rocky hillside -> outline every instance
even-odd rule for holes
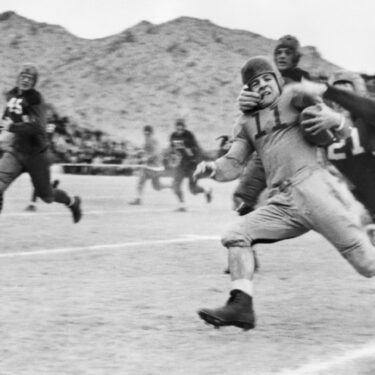
[[[204,143],[212,145],[216,136],[230,132],[233,120],[238,113],[234,102],[241,86],[239,71],[243,62],[253,55],[272,53],[275,41],[250,32],[223,28],[205,20],[183,17],[158,25],[144,21],[118,34],[101,39],[89,40],[76,37],[60,26],[35,22],[11,12],[0,13],[0,87],[3,92],[14,84],[15,77],[22,62],[34,61],[40,70],[39,88],[48,102],[52,103],[61,115],[69,116],[75,122],[85,127],[100,129],[123,139],[139,140],[140,130],[146,123],[158,127],[159,139],[165,139],[172,129],[176,117],[186,117],[188,126],[199,135]],[[314,47],[304,47],[301,66],[317,75],[328,73],[337,67],[322,58]]]

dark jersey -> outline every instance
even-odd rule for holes
[[[375,153],[374,149],[375,141],[375,127],[371,127],[361,119],[358,119],[353,122],[352,132],[350,137],[333,144],[327,148],[327,155],[330,162],[354,185],[353,192],[355,196],[369,211],[374,220],[375,218]]]
[[[281,73],[284,80],[286,84],[294,82],[301,82],[303,78],[304,79],[310,79],[310,76],[308,72],[300,68],[296,67],[295,68],[287,69],[282,71]]]
[[[185,130],[181,133],[173,132],[170,137],[170,145],[173,150],[180,153],[181,157],[181,165],[184,166],[191,164],[195,165],[200,161],[201,157],[201,150],[199,146],[193,133],[188,130]]]
[[[17,89],[19,88],[14,88],[6,94],[7,104],[3,114],[3,119],[7,119],[11,121],[9,129],[5,133],[3,140],[3,146],[4,150],[13,151],[30,154],[38,153],[47,148],[47,140],[45,114],[45,105],[42,97],[40,93],[33,89],[22,92]]]
[[[354,119],[354,124],[358,131],[352,136],[353,140],[353,153],[358,154],[364,151],[371,152],[375,151],[375,100],[357,94],[353,92],[342,90],[333,86],[329,86],[328,89],[324,95],[324,98],[333,101],[348,110]],[[347,146],[344,150],[347,156],[351,152]]]

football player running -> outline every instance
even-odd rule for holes
[[[222,243],[228,250],[229,265],[232,282],[232,290],[225,306],[214,309],[201,309],[198,313],[203,320],[215,326],[234,326],[250,329],[255,327],[255,316],[253,308],[253,286],[254,264],[252,249],[258,243],[270,243],[299,236],[311,230],[318,232],[334,245],[343,257],[363,276],[370,277],[375,276],[375,248],[371,243],[367,232],[358,219],[350,210],[353,205],[354,198],[345,185],[341,183],[318,162],[317,147],[311,144],[305,139],[299,121],[300,112],[317,100],[308,90],[289,85],[284,88],[280,74],[275,65],[267,57],[259,56],[251,59],[244,65],[241,71],[243,84],[247,84],[251,91],[258,93],[261,99],[257,108],[240,116],[234,132],[234,141],[228,153],[214,162],[202,162],[198,166],[194,176],[199,177],[208,175],[218,181],[229,181],[238,177],[248,156],[256,150],[262,160],[269,189],[269,197],[267,204],[242,217],[232,224],[222,237]],[[339,139],[348,135],[348,126],[330,128]]]
[[[172,151],[178,155],[178,161],[173,173],[173,189],[179,201],[179,206],[176,210],[182,212],[186,211],[184,196],[181,186],[184,179],[188,178],[189,188],[190,192],[194,195],[201,194],[205,195],[207,203],[210,203],[212,199],[212,189],[206,189],[198,184],[196,180],[193,177],[194,170],[198,164],[202,159],[202,151],[193,133],[186,128],[185,121],[182,119],[177,119],[175,126],[175,131],[170,136],[170,147]]]
[[[82,216],[80,197],[70,197],[64,190],[52,188],[50,180],[50,160],[48,149],[45,114],[46,110],[44,101],[42,96],[35,88],[38,78],[38,71],[34,65],[26,64],[22,68],[17,78],[17,85],[6,94],[7,104],[2,117],[3,141],[3,153],[0,159],[0,210],[2,206],[4,192],[14,180],[24,172],[29,173],[33,185],[39,197],[46,203],[58,202],[65,205],[71,212],[74,224],[79,222]]]
[[[143,147],[143,157],[144,165],[141,166],[139,173],[139,177],[137,187],[137,197],[132,201],[128,204],[135,205],[142,205],[142,197],[145,185],[147,180],[151,180],[153,188],[157,191],[167,188],[171,188],[171,186],[161,183],[160,179],[165,171],[165,169],[162,164],[162,154],[158,140],[155,138],[154,133],[153,127],[147,124],[143,129],[145,140]]]

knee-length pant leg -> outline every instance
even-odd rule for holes
[[[292,195],[290,191],[281,193],[270,199],[266,205],[259,208],[247,215],[240,217],[227,229],[222,237],[222,242],[225,247],[248,247],[256,243],[269,243],[296,237],[305,233],[309,230],[301,219],[292,199]]]
[[[358,217],[358,212],[353,210],[355,206],[355,202],[354,198],[346,186],[326,171],[322,171],[314,174],[293,188],[294,200],[299,207],[310,227],[321,234],[338,249],[341,255],[361,274],[365,276],[370,277],[375,275],[375,248],[371,243],[362,224]]]
[[[2,194],[9,186],[24,170],[20,160],[12,153],[5,151],[0,158],[0,194]]]
[[[54,194],[50,179],[50,157],[49,152],[45,151],[28,157],[23,161],[26,170],[30,175],[37,194],[41,198],[45,201],[50,202],[54,202]]]

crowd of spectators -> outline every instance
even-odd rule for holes
[[[48,117],[47,130],[50,140],[50,144],[54,157],[55,163],[73,163],[102,164],[122,164],[128,159],[129,149],[129,144],[125,141],[114,141],[107,135],[101,131],[83,128],[76,125],[70,121],[68,117],[59,117],[55,112]]]

